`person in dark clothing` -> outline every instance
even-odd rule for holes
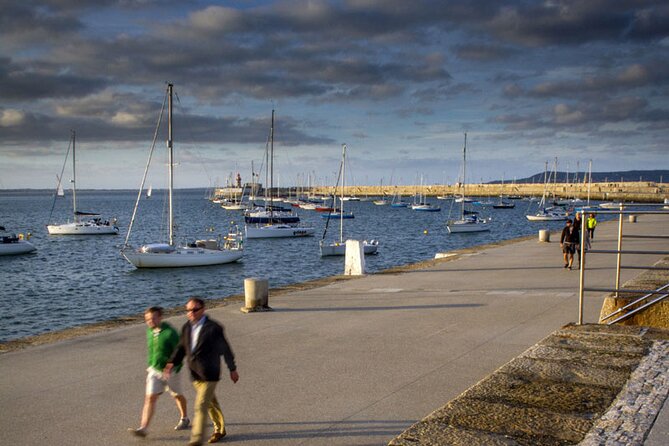
[[[191,297],[186,305],[187,315],[189,321],[183,326],[179,345],[163,371],[168,377],[173,367],[178,366],[186,357],[196,393],[193,422],[189,446],[201,445],[203,441],[207,412],[213,423],[214,432],[208,442],[215,443],[221,440],[226,434],[224,418],[221,408],[215,395],[216,386],[220,380],[221,368],[220,356],[223,356],[230,373],[230,379],[235,383],[240,379],[236,367],[234,355],[226,339],[222,325],[215,321],[208,318],[205,314],[205,303],[201,298]]]
[[[579,242],[579,232],[575,229],[572,220],[567,220],[566,224],[561,234],[560,245],[562,249],[564,261],[564,268],[572,269],[573,259],[574,253]]]

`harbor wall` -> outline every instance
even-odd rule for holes
[[[669,197],[669,183],[641,182],[603,182],[590,184],[590,196],[591,200],[614,201],[657,202]],[[419,186],[413,185],[391,186],[347,186],[344,191],[345,195],[367,196],[375,196],[400,194],[405,197],[420,193],[429,196],[449,196],[461,194],[463,190],[455,183],[454,185],[429,185]],[[466,195],[474,197],[496,197],[500,195],[515,195],[523,197],[541,197],[544,191],[544,184],[471,184],[466,186]],[[588,199],[588,184],[558,183],[547,186],[547,193],[558,198],[573,198]],[[312,190],[317,194],[332,194],[333,187],[317,187]]]
[[[505,184],[469,184],[466,188],[466,195],[473,197],[496,197],[502,195],[513,195],[523,197],[541,197],[545,189],[548,195],[552,197],[568,199],[579,198],[586,201],[589,193],[591,200],[608,201],[643,202],[662,202],[665,198],[669,198],[669,183],[641,182],[602,182],[591,184],[588,191],[588,184],[560,183],[552,184],[547,187],[539,183]],[[446,185],[433,184],[432,185],[362,186],[345,186],[344,194],[362,197],[392,196],[399,193],[404,197],[420,194],[430,197],[460,195],[463,189],[458,184]],[[220,197],[239,199],[243,189],[237,188],[217,188],[214,194]],[[273,197],[287,197],[296,195],[296,187],[274,189]],[[311,187],[311,194],[320,195],[332,195],[334,187]],[[260,184],[257,195],[262,196],[265,191]],[[300,193],[308,193],[308,188],[299,188]]]

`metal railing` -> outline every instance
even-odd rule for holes
[[[602,318],[600,323],[617,315],[621,315],[608,322],[608,326],[621,321],[663,300],[669,296],[669,284],[665,285],[654,290],[636,290],[621,288],[620,284],[621,270],[626,269],[661,270],[669,270],[667,267],[629,265],[631,266],[622,266],[622,254],[661,255],[668,255],[669,251],[623,250],[623,238],[652,239],[669,239],[669,235],[645,235],[623,234],[623,223],[625,215],[631,216],[644,215],[665,215],[669,217],[669,211],[663,210],[644,210],[640,209],[632,211],[624,210],[633,207],[659,207],[666,206],[666,204],[621,204],[619,210],[581,210],[581,224],[579,292],[579,304],[578,325],[583,324],[584,292],[612,292],[617,299],[621,293],[630,294],[644,294],[638,298],[612,313]],[[585,217],[585,213],[599,215],[619,215],[617,249],[611,250],[585,249],[589,242]],[[616,254],[617,262],[614,288],[598,288],[585,286],[585,263],[586,254]],[[647,300],[659,295],[660,296],[648,301]]]

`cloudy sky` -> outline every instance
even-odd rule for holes
[[[333,182],[343,142],[348,144],[353,181],[362,184],[414,184],[422,174],[426,183],[453,183],[461,173],[463,133],[468,132],[467,180],[514,179],[544,171],[544,163],[558,157],[559,170],[586,170],[590,159],[594,170],[669,169],[669,4],[664,0],[556,0],[552,1],[448,0],[234,0],[217,2],[192,0],[0,0],[0,188],[52,188],[62,168],[71,129],[77,132],[77,181],[81,188],[136,188],[140,182],[168,82],[175,84],[175,140],[178,187],[222,185],[234,171],[249,181],[252,160],[257,170],[263,158],[272,108],[276,109],[275,166],[280,185],[303,183],[310,174],[319,183]],[[155,162],[149,181],[158,183],[164,176],[164,161]],[[165,154],[165,137],[161,127],[159,153]]]

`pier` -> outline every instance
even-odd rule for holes
[[[325,286],[270,295],[271,312],[241,313],[242,301],[234,299],[219,307],[208,309],[209,316],[225,324],[227,336],[236,354],[240,381],[234,385],[224,376],[217,391],[225,416],[228,435],[224,443],[250,445],[386,445],[412,426],[517,359],[545,346],[542,342],[577,320],[579,274],[563,268],[560,244],[539,242],[533,237],[460,252],[408,268],[356,278],[336,280]],[[145,325],[136,324],[45,345],[33,346],[0,355],[3,444],[36,445],[144,444],[175,445],[188,443],[188,432],[172,430],[178,418],[174,404],[167,395],[160,399],[147,439],[131,438],[125,428],[137,427],[143,399],[145,372]],[[588,258],[588,283],[592,286],[611,287],[616,261],[611,255]],[[669,407],[665,407],[649,429],[647,446],[665,444],[669,427]],[[600,223],[592,247],[615,250],[617,230],[615,221]],[[666,230],[666,217],[641,216],[635,224],[635,234],[656,234]],[[590,292],[584,304],[585,323],[596,323],[606,296]],[[659,241],[640,238],[626,242],[626,249],[669,250],[669,239]],[[661,259],[629,253],[626,263],[645,265]],[[640,271],[623,270],[622,282],[633,279]],[[186,317],[181,314],[167,321],[180,328]],[[193,390],[186,385],[189,411],[192,415]]]

